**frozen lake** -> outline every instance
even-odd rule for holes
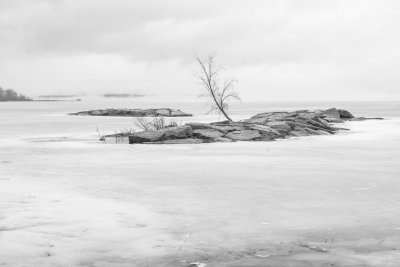
[[[244,103],[232,108],[233,119],[241,119],[264,111],[335,107],[348,109],[357,116],[385,117],[384,121],[348,122],[343,126],[352,130],[335,135],[294,138],[272,142],[251,142],[186,145],[119,145],[98,143],[96,128],[103,134],[133,127],[133,118],[75,117],[64,114],[90,109],[111,107],[154,108],[164,106],[194,113],[196,117],[177,119],[183,121],[217,121],[217,116],[203,115],[207,108],[195,103],[171,103],[167,105],[134,98],[132,101],[109,101],[0,103],[0,266],[186,266],[197,261],[212,266],[398,266],[400,259],[400,103]]]

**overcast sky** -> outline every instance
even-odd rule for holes
[[[163,95],[197,96],[201,92],[193,74],[196,68],[193,58],[195,54],[205,55],[212,50],[216,52],[218,62],[225,67],[229,76],[234,76],[239,82],[237,88],[243,100],[400,100],[400,0],[352,1],[317,0],[313,1],[217,0],[0,0],[0,86],[16,89],[29,95],[52,94],[124,92]]]

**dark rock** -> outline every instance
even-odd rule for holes
[[[241,122],[231,122],[230,121],[229,126],[234,127],[242,127],[245,125]],[[212,125],[221,126],[227,126],[224,124],[214,124]]]
[[[268,118],[271,114],[270,112],[266,112],[264,113],[260,113],[255,115],[250,118],[250,119],[259,118]]]
[[[268,121],[272,122],[275,121],[284,121],[293,120],[293,115],[291,116],[288,114],[275,114],[268,117]]]
[[[292,131],[296,126],[296,121],[289,120],[291,121],[286,121],[287,125],[289,125]]]
[[[183,125],[185,126],[170,127],[164,128],[157,131],[155,132],[159,133],[163,134],[162,135],[163,140],[172,139],[180,139],[189,138],[193,136],[193,131],[191,127],[187,125]]]
[[[311,120],[308,122],[314,125],[318,126],[327,130],[332,130],[332,128],[327,122],[320,118],[316,118],[316,119]]]
[[[220,124],[225,125],[229,125],[231,122],[227,120],[223,121],[209,123],[212,125],[222,125]]]
[[[195,122],[193,123],[187,123],[184,125],[190,126],[193,130],[204,129],[213,129],[213,126],[211,124]]]
[[[330,134],[325,131],[321,130],[316,130],[309,128],[304,128],[305,131],[311,135],[321,135]]]
[[[281,133],[287,133],[291,131],[291,127],[289,126],[287,122],[281,121],[274,121],[270,122],[267,122],[265,125],[270,127],[276,130]]]
[[[320,134],[321,135],[330,135],[333,134],[327,131],[321,130],[317,130]]]
[[[192,128],[189,126],[179,126],[177,127],[169,127],[161,129],[157,131],[144,131],[136,133],[131,134],[129,137],[129,142],[130,144],[139,143],[152,142],[161,141],[169,139],[182,139],[192,137],[193,133]]]
[[[333,132],[334,130],[332,127],[324,125],[325,124],[314,122],[316,121],[310,120],[305,120],[303,121],[297,121],[293,124],[296,126],[291,128],[294,129],[296,129],[296,127],[307,128],[309,128],[315,130],[322,130],[330,132]]]
[[[186,113],[180,110],[171,110],[170,112],[170,116],[173,117],[181,117],[192,116],[192,114]]]
[[[241,130],[243,131],[238,131],[230,132],[224,136],[232,140],[237,141],[245,141],[256,140],[260,140],[262,136],[261,135],[259,131],[255,130]]]
[[[305,131],[300,131],[294,130],[290,132],[289,135],[289,136],[300,137],[304,136],[308,136],[311,134],[309,134]]]
[[[344,121],[340,119],[336,118],[327,117],[323,119],[329,123],[343,123]]]
[[[242,121],[243,123],[254,124],[264,124],[268,121],[268,117],[257,117],[248,119]]]
[[[317,131],[319,128],[320,127],[316,127],[313,125],[308,123],[308,121],[297,121],[293,123],[294,127],[290,127],[294,130],[297,128],[309,128],[307,127],[315,128]]]
[[[108,112],[105,110],[93,110],[95,111],[90,111],[89,110],[88,115],[99,116],[103,116],[108,115]]]
[[[167,109],[163,108],[164,109],[157,109],[156,112],[158,114],[161,116],[170,116],[172,111],[171,109]]]
[[[258,130],[263,136],[267,136],[273,139],[273,138],[277,138],[281,136],[281,133],[278,131],[277,130],[265,125],[263,125],[253,124],[248,127],[253,130]]]
[[[204,140],[195,138],[187,138],[183,139],[173,139],[161,141],[153,142],[147,142],[144,144],[197,144],[204,143]]]
[[[232,126],[228,124],[215,124],[197,123],[187,123],[186,125],[190,126],[193,130],[204,129],[212,129],[225,133],[232,132],[230,131],[244,130],[244,128],[243,124],[237,125],[238,124],[233,124]]]
[[[338,112],[340,116],[340,118],[345,119],[350,119],[355,117],[349,112],[349,111],[341,109],[339,109]]]
[[[144,111],[140,110],[127,110],[126,112],[126,116],[135,117],[154,117],[154,113],[149,111],[143,110]]]
[[[218,137],[213,139],[215,140],[213,141],[218,142],[233,142],[233,140],[225,137]]]
[[[162,139],[163,135],[163,133],[158,131],[144,131],[136,133],[135,133],[129,136],[129,143],[132,144],[136,143],[153,142],[157,141]]]
[[[330,109],[323,111],[322,114],[329,118],[340,119],[340,115],[337,109],[335,108],[330,108]]]
[[[298,114],[296,113],[290,112],[292,113],[286,112],[270,112],[266,113],[261,113],[254,116],[249,119],[242,121],[246,123],[262,124],[266,124],[267,122],[276,121],[283,121],[290,120],[294,117],[298,116]]]
[[[296,118],[296,120],[304,119],[308,120],[311,119],[313,120],[319,118],[319,115],[315,113],[309,112],[305,112],[307,113],[300,113]]]
[[[286,111],[279,111],[277,112],[267,112],[254,115],[252,118],[267,117],[275,116],[278,115],[282,115],[282,116],[290,113]]]
[[[245,126],[244,125],[238,126],[236,126],[232,125],[234,126],[226,125],[227,126],[221,125],[213,125],[213,129],[220,131],[224,133],[226,133],[234,131],[238,131],[245,130]]]
[[[222,137],[224,134],[221,132],[217,130],[213,129],[197,129],[199,130],[194,130],[193,133],[194,136],[203,139],[214,139],[220,137]]]
[[[311,134],[304,128],[300,127],[295,127],[295,129],[289,133],[292,134],[296,134],[296,136],[307,136]]]
[[[296,117],[300,114],[295,112],[291,112],[285,116],[287,117],[285,118],[291,118]]]

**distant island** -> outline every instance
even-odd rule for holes
[[[157,108],[155,109],[109,109],[95,110],[83,111],[75,113],[70,113],[67,115],[88,116],[109,116],[130,117],[187,117],[192,116],[192,114],[186,113],[180,110],[176,110],[168,108]]]
[[[42,98],[52,98],[50,99],[59,98],[73,98],[81,96],[79,95],[61,95],[55,94],[53,95],[40,95],[37,97]]]
[[[139,97],[143,97],[146,95],[139,94],[135,94],[123,93],[119,94],[113,93],[106,93],[108,94],[104,94],[101,96],[108,98],[130,98]]]
[[[17,93],[15,90],[11,89],[5,89],[1,87],[0,88],[0,102],[13,101],[33,101],[33,99],[21,94]]]

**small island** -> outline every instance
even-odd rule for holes
[[[17,101],[32,101],[34,100],[24,95],[17,93],[15,90],[11,89],[5,89],[1,87],[0,88],[0,102]]]
[[[71,95],[55,94],[51,94],[49,95],[40,95],[38,96],[39,98],[52,99],[69,98],[77,98],[81,96],[79,95]]]
[[[145,130],[140,132],[120,133],[104,136],[100,139],[112,143],[147,144],[192,144],[218,142],[257,141],[273,141],[277,139],[315,135],[330,135],[342,130],[347,130],[347,129],[335,127],[335,123],[342,123],[345,121],[358,121],[370,119],[383,119],[381,118],[374,118],[354,117],[349,111],[341,109],[332,108],[327,110],[318,110],[312,111],[306,110],[302,110],[290,112],[285,111],[281,112],[270,112],[258,114],[248,119],[237,122],[226,121],[211,123],[188,123],[182,126],[168,125],[160,129],[154,130]]]
[[[155,109],[107,109],[95,110],[83,111],[75,113],[71,113],[67,115],[88,116],[109,116],[130,117],[187,117],[192,116],[192,114],[186,113],[180,110],[176,110],[168,108],[157,108]]]

